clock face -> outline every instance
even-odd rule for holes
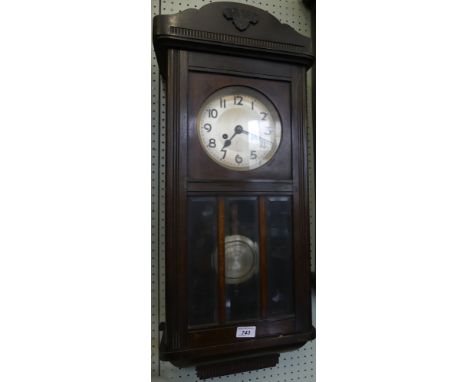
[[[226,168],[237,171],[246,171],[255,169],[268,163],[273,157],[281,143],[282,133],[282,127],[278,112],[270,100],[260,93],[248,87],[238,86],[230,86],[222,89],[214,93],[205,100],[198,113],[196,126],[200,142],[207,155],[218,164]]]

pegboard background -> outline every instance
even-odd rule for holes
[[[154,49],[152,55],[152,179],[152,194],[151,198],[152,212],[151,216],[152,226],[152,259],[151,264],[152,280],[152,310],[152,334],[152,381],[172,381],[189,382],[198,381],[194,368],[188,368],[180,369],[167,362],[159,362],[158,345],[160,341],[159,323],[165,320],[165,252],[164,223],[165,189],[165,147],[166,117],[165,113],[166,101],[164,83],[160,77]],[[299,350],[281,354],[277,367],[210,379],[217,382],[253,382],[266,380],[272,382],[308,381],[315,382],[315,340],[308,343]],[[290,25],[300,33],[310,37],[312,28],[310,13],[301,0],[238,0],[234,2],[249,4],[268,11],[282,22]],[[217,0],[152,0],[152,15],[177,13],[188,8],[198,8]],[[312,113],[312,103],[309,98],[308,103],[309,137],[309,154],[313,154]],[[311,249],[311,262],[313,270],[315,265],[315,245]],[[311,173],[310,180],[311,202],[315,187]],[[311,225],[312,239],[315,234],[314,222],[315,218],[311,215]],[[310,96],[311,75],[310,70],[307,76]],[[313,321],[315,326],[315,299],[313,299]],[[309,161],[309,172],[313,164]]]

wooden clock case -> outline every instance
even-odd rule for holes
[[[153,42],[161,72],[166,82],[167,95],[166,198],[166,321],[161,327],[163,334],[160,350],[160,358],[179,366],[197,365],[198,375],[202,378],[276,365],[279,352],[298,348],[316,336],[311,321],[309,213],[307,160],[306,71],[313,63],[311,40],[301,35],[263,10],[239,3],[215,2],[196,10],[192,9],[173,15],[155,16],[153,28]],[[217,325],[190,329],[188,322],[188,281],[189,271],[187,254],[190,244],[187,238],[187,213],[189,196],[213,196],[219,200],[232,196],[256,196],[259,201],[261,215],[265,197],[285,194],[291,198],[291,219],[293,228],[292,251],[293,314],[277,317],[268,314],[266,290],[268,282],[265,254],[260,251],[260,313],[258,319],[245,322],[227,322],[224,307],[225,288],[222,258],[218,265],[219,279],[217,285]],[[204,100],[215,91],[228,86],[248,86],[267,96],[276,107],[282,121],[283,133],[281,144],[273,158],[265,165],[251,171],[233,171],[218,165],[208,157],[201,146],[196,133],[196,115]],[[256,326],[256,338],[236,338],[236,326]],[[218,237],[222,246],[223,216],[218,209]],[[260,217],[260,238],[267,223]]]

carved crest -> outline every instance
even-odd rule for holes
[[[232,20],[235,27],[241,32],[246,30],[251,24],[253,25],[257,24],[258,20],[258,15],[250,10],[241,9],[233,7],[225,8],[223,13],[224,17],[228,20]]]

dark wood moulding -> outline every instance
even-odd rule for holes
[[[189,9],[178,14],[156,16],[153,25],[153,42],[161,72],[166,82],[166,198],[165,214],[166,317],[160,349],[160,358],[177,366],[198,365],[197,371],[200,379],[276,365],[279,353],[297,348],[316,337],[311,321],[309,212],[307,156],[306,71],[314,61],[312,41],[263,10],[240,3],[215,2],[198,9]],[[217,198],[217,257],[218,271],[223,276],[225,265],[224,243],[225,237],[225,196],[256,196],[258,201],[259,251],[259,319],[241,323],[226,322],[225,300],[227,287],[223,277],[217,277],[217,322],[210,327],[188,327],[188,302],[187,235],[187,198],[198,196],[212,196]],[[265,95],[277,109],[282,125],[282,140],[274,157],[266,164],[252,171],[236,172],[217,165],[203,151],[196,132],[196,115],[204,100],[215,91],[228,86],[250,87]],[[292,201],[292,253],[294,298],[292,314],[286,317],[268,317],[268,256],[265,249],[267,217],[265,197],[282,195],[290,197]],[[236,338],[236,326],[256,326],[257,334],[255,338]]]

